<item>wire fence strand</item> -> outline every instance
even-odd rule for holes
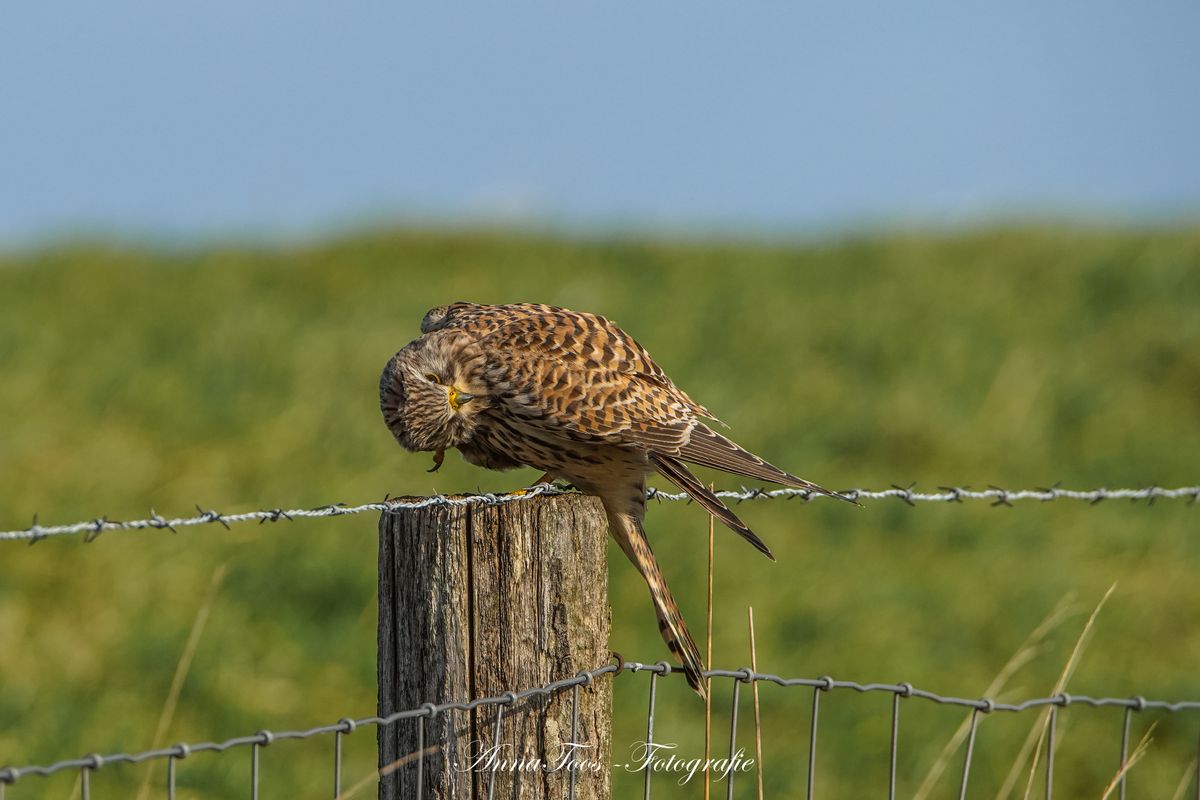
[[[467,711],[487,705],[498,705],[496,725],[500,728],[504,707],[536,695],[550,697],[569,689],[577,696],[578,688],[606,675],[647,672],[650,678],[645,742],[653,743],[657,678],[677,673],[666,663],[614,662],[543,686],[464,702],[431,704],[382,716],[343,718],[336,723],[307,729],[276,732],[264,731],[219,742],[180,744],[133,753],[94,754],[44,765],[11,766],[0,770],[0,800],[6,798],[5,788],[28,776],[48,776],[64,770],[77,770],[84,799],[90,796],[90,774],[109,764],[167,760],[167,797],[174,797],[178,762],[197,752],[220,752],[249,746],[251,753],[251,797],[257,797],[259,786],[259,757],[261,749],[276,741],[333,735],[333,789],[339,792],[342,778],[342,737],[365,725],[386,726],[402,720],[414,720],[424,735],[424,720],[446,711]],[[971,730],[963,761],[960,794],[966,791],[979,720],[996,712],[1018,713],[1049,706],[1053,717],[1068,706],[1111,707],[1124,710],[1120,752],[1122,770],[1127,768],[1129,727],[1132,714],[1149,710],[1174,713],[1200,711],[1200,699],[1164,700],[1062,694],[1004,703],[990,699],[947,696],[901,683],[864,683],[830,678],[785,678],[748,669],[707,671],[705,677],[733,679],[730,739],[730,761],[734,756],[740,683],[771,683],[784,687],[808,687],[813,693],[808,747],[807,794],[812,798],[816,781],[816,749],[821,695],[836,690],[892,693],[889,795],[894,797],[900,700],[913,698],[970,710]],[[28,528],[0,532],[0,541],[23,541],[32,544],[47,538],[83,534],[86,543],[109,531],[176,531],[185,527],[220,525],[227,529],[236,524],[391,512],[435,506],[454,507],[493,506],[567,492],[563,488],[540,484],[522,492],[395,499],[349,506],[339,502],[306,509],[275,508],[230,514],[198,507],[196,515],[167,518],[152,510],[148,518],[122,521],[101,517],[73,524],[42,526],[36,520]],[[920,492],[912,485],[881,490],[850,489],[841,493],[853,500],[898,500],[912,506],[921,503],[984,501],[993,506],[1010,506],[1021,501],[1079,500],[1093,505],[1106,500],[1125,500],[1152,504],[1157,500],[1184,500],[1193,505],[1200,499],[1200,486],[1073,490],[1056,487],[1012,490],[994,486],[979,491],[964,487],[939,487],[937,492]],[[718,497],[738,502],[750,500],[813,500],[827,496],[799,489],[743,489],[717,491]],[[1047,747],[1046,796],[1052,791],[1055,748],[1053,727]],[[687,494],[649,490],[647,498],[659,501],[687,501]],[[423,746],[410,758],[422,772],[426,755]],[[650,797],[652,770],[645,770],[643,796]],[[1122,772],[1118,791],[1123,798],[1126,782]],[[732,792],[733,774],[728,774],[728,793]]]
[[[64,770],[80,770],[83,775],[115,763],[139,764],[146,761],[168,759],[171,764],[188,756],[207,751],[218,752],[250,746],[254,763],[262,746],[286,740],[299,740],[333,734],[340,745],[338,737],[364,726],[386,726],[405,719],[422,720],[447,711],[467,711],[487,705],[508,706],[534,696],[552,697],[606,675],[650,673],[650,701],[647,711],[647,744],[654,741],[655,688],[658,677],[682,673],[663,661],[653,664],[634,662],[610,663],[542,686],[464,702],[432,703],[382,716],[370,716],[357,719],[344,718],[335,723],[305,729],[274,732],[267,730],[218,742],[180,744],[135,753],[95,754],[42,765],[12,766],[0,770],[0,788],[28,776],[48,776]],[[1200,700],[1149,700],[1143,697],[1096,697],[1063,693],[1015,702],[998,702],[989,698],[967,698],[947,696],[914,687],[907,683],[868,683],[830,678],[784,678],[773,674],[756,672],[747,667],[739,670],[715,669],[704,672],[705,677],[732,679],[735,691],[741,683],[770,683],[785,687],[806,687],[814,690],[814,701],[824,693],[841,690],[863,693],[890,693],[896,698],[918,698],[937,704],[970,709],[977,725],[977,718],[999,712],[1017,713],[1049,706],[1058,709],[1076,706],[1124,708],[1126,737],[1131,713],[1152,710],[1167,712],[1200,712]],[[809,780],[812,785],[818,717],[815,704],[810,735]],[[964,759],[964,785],[974,744],[973,736]],[[731,725],[731,759],[736,729]],[[645,779],[645,792],[649,794],[649,772]],[[1123,738],[1122,761],[1126,758]],[[893,732],[893,749],[897,737]]]
[[[524,501],[533,497],[563,494],[568,491],[552,485],[540,484],[529,489],[505,494],[488,493],[457,496],[436,495],[412,500],[391,499],[354,505],[337,502],[310,508],[285,509],[273,508],[229,514],[196,506],[197,513],[191,516],[165,517],[152,510],[147,518],[120,521],[103,516],[68,524],[41,526],[36,517],[28,528],[0,531],[0,541],[24,541],[31,544],[52,537],[84,534],[84,541],[91,542],[104,533],[116,531],[177,531],[181,528],[208,525],[220,525],[227,529],[234,524],[253,522],[261,523],[352,515],[373,512],[379,513],[439,506],[450,507],[491,506]],[[994,506],[1009,506],[1022,501],[1046,502],[1064,500],[1082,501],[1094,505],[1106,500],[1144,501],[1151,505],[1158,500],[1186,500],[1190,505],[1200,501],[1200,485],[1169,488],[1158,487],[1076,490],[1055,487],[1013,490],[992,486],[982,490],[944,486],[933,492],[920,492],[910,485],[879,490],[851,489],[839,492],[852,500],[898,500],[911,506],[919,502],[962,503],[968,501],[985,501]],[[750,500],[800,500],[807,502],[829,497],[809,490],[786,488],[770,490],[743,487],[737,490],[723,490],[715,493],[721,498],[738,502]],[[689,499],[687,494],[650,489],[647,494],[648,499],[660,501],[681,501]]]

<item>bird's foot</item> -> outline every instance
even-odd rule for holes
[[[435,465],[426,472],[432,473],[438,471],[441,467],[443,463],[445,454],[444,450],[439,450],[435,452],[433,459]]]
[[[548,472],[538,478],[530,487],[514,490],[508,494],[519,496],[528,495],[539,486],[547,485],[557,488],[574,489],[572,485],[564,481],[556,481],[555,476]]]
[[[573,484],[563,478],[559,478],[547,472],[542,475],[535,483],[534,486],[545,484],[553,486],[561,491],[573,491],[578,489]]]

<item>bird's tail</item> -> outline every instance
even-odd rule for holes
[[[675,458],[651,451],[648,455],[650,461],[661,474],[685,492],[695,501],[773,561],[774,557],[767,545],[732,512],[717,496],[700,482],[681,461]]]
[[[680,661],[688,684],[701,696],[705,697],[704,662],[653,554],[638,515],[609,511],[609,518],[613,536],[627,556],[640,571],[648,586],[657,616],[660,633],[670,650]]]

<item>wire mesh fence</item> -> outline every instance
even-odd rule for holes
[[[650,766],[655,753],[659,678],[679,674],[667,663],[622,662],[609,664],[540,686],[489,697],[402,710],[384,716],[348,717],[329,724],[301,730],[262,731],[217,742],[184,743],[135,753],[92,754],[43,765],[11,766],[0,770],[0,800],[40,796],[35,786],[27,796],[22,790],[31,778],[77,770],[84,800],[89,800],[92,774],[115,765],[165,761],[168,771],[159,795],[175,800],[177,776],[187,758],[209,752],[249,751],[250,779],[247,795],[255,800],[260,796],[260,751],[267,746],[284,741],[326,737],[330,745],[327,796],[343,800],[343,740],[362,728],[410,723],[418,726],[418,748],[393,764],[383,765],[373,778],[400,769],[414,770],[419,776],[438,743],[424,741],[426,721],[443,714],[495,706],[494,731],[498,741],[504,721],[504,709],[523,701],[572,692],[572,743],[577,735],[578,692],[596,680],[644,674],[648,677],[643,773],[643,797],[650,797],[658,770]],[[1053,798],[1057,749],[1056,734],[1058,715],[1072,708],[1113,709],[1120,712],[1120,724],[1116,725],[1110,767],[1117,796],[1124,797],[1131,761],[1130,738],[1135,716],[1151,711],[1192,714],[1200,734],[1200,700],[1164,700],[1139,697],[1096,697],[1064,693],[1012,702],[941,695],[906,683],[865,683],[828,677],[790,679],[745,668],[737,670],[714,669],[705,673],[710,679],[731,681],[727,755],[714,760],[723,761],[726,797],[733,797],[738,770],[728,766],[744,760],[738,746],[738,713],[743,702],[741,687],[758,683],[811,690],[811,713],[804,756],[806,767],[806,798],[816,797],[819,784],[817,756],[823,695],[839,692],[891,694],[890,735],[886,797],[896,798],[898,757],[904,746],[901,709],[918,700],[969,711],[969,728],[958,771],[957,797],[967,797],[973,760],[978,756],[977,735],[985,717],[1000,714],[1015,714],[1046,709],[1049,713],[1044,742],[1043,797]],[[566,796],[574,800],[576,770],[570,762],[563,768]],[[1200,797],[1200,762],[1192,766],[1194,796]],[[417,779],[417,798],[421,797],[422,782]]]
[[[572,720],[577,719],[578,692],[595,681],[640,674],[648,678],[644,752],[654,752],[659,679],[676,673],[665,663],[617,662],[540,686],[489,697],[395,711],[384,716],[344,717],[336,722],[302,730],[261,731],[221,741],[185,743],[132,753],[91,754],[42,765],[8,766],[0,770],[0,800],[42,796],[35,787],[27,793],[25,787],[39,778],[74,770],[83,800],[90,800],[93,777],[101,768],[165,762],[166,776],[159,795],[175,799],[177,778],[186,759],[199,754],[245,752],[249,761],[249,796],[258,800],[261,780],[260,757],[263,747],[288,740],[325,739],[329,741],[328,796],[345,799],[343,746],[347,736],[362,728],[417,724],[419,747],[396,762],[382,766],[372,779],[399,769],[421,772],[439,743],[423,741],[427,721],[444,714],[494,707],[496,739],[504,722],[504,710],[516,703],[572,692]],[[1118,714],[1111,763],[1114,796],[1125,798],[1129,769],[1138,757],[1138,748],[1130,744],[1137,716],[1152,712],[1188,716],[1188,725],[1200,729],[1200,699],[1147,699],[1143,697],[1098,697],[1064,693],[1012,702],[985,697],[977,698],[947,696],[905,683],[866,683],[830,678],[785,678],[748,669],[708,671],[714,681],[730,681],[728,763],[737,758],[738,717],[743,686],[765,684],[812,690],[804,749],[806,797],[816,797],[820,787],[817,758],[823,696],[838,692],[891,695],[887,797],[896,798],[898,760],[905,747],[901,712],[917,701],[962,709],[968,716],[957,778],[958,798],[966,797],[978,751],[977,734],[989,716],[1043,711],[1047,717],[1042,745],[1044,797],[1053,797],[1059,717],[1070,709],[1110,709]],[[110,531],[175,531],[186,527],[279,521],[395,511],[439,505],[454,506],[498,505],[565,491],[559,487],[540,485],[524,492],[379,501],[349,506],[338,502],[304,510],[276,508],[230,514],[198,508],[196,515],[167,518],[153,511],[144,519],[118,521],[102,517],[69,524],[44,526],[35,521],[27,528],[0,532],[0,541],[35,543],[47,538],[83,534],[86,542]],[[1152,504],[1158,500],[1182,500],[1193,505],[1200,496],[1200,486],[1073,490],[1056,487],[1027,489],[940,487],[934,492],[919,492],[912,485],[879,490],[852,489],[842,492],[855,500],[897,500],[907,504],[985,502],[993,506],[1010,506],[1021,501],[1080,501],[1093,505],[1110,499]],[[726,500],[816,500],[824,495],[793,489],[742,489],[717,492]],[[1193,736],[1195,759],[1179,768],[1191,770],[1192,796],[1200,800],[1200,736]],[[647,766],[642,770],[643,797],[650,798],[657,772]],[[658,501],[685,501],[686,495],[650,490],[648,498]],[[564,776],[566,796],[574,798],[576,769],[568,767]],[[733,797],[737,771],[724,772],[726,797]],[[620,691],[636,691],[626,684]]]

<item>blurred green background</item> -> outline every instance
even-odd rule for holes
[[[734,439],[781,466],[832,488],[954,484],[978,487],[1193,485],[1200,481],[1200,228],[1121,231],[1011,227],[941,235],[890,233],[797,244],[569,238],[477,232],[374,232],[301,247],[170,249],[74,244],[0,257],[0,527],[145,515],[151,505],[164,514],[369,501],[391,494],[501,490],[528,484],[534,472],[486,473],[451,455],[441,473],[428,475],[429,456],[403,453],[383,426],[377,404],[377,377],[388,356],[416,335],[425,309],[451,300],[546,302],[605,314],[636,336],[683,388],[729,423]],[[755,606],[759,670],[785,675],[908,682],[944,694],[978,697],[1038,624],[1066,598],[1073,604],[1001,692],[1005,699],[1050,693],[1092,608],[1115,582],[1067,689],[1074,693],[1197,699],[1200,655],[1197,510],[1182,502],[908,506],[892,500],[865,504],[753,502],[737,510],[776,551],[774,565],[722,529],[716,535],[714,664],[735,669],[749,663],[746,606]],[[215,571],[227,565],[165,741],[217,740],[258,730],[303,727],[374,712],[376,521],[371,517],[107,535],[85,547],[78,537],[0,546],[0,764],[42,763],[88,752],[132,751],[149,745],[185,642]],[[823,697],[817,781],[820,797],[882,796],[886,789],[890,696],[835,693]],[[1065,797],[1098,797],[1116,768],[1121,712],[1076,708],[1060,716],[1056,789]],[[647,530],[694,631],[703,630],[707,517],[694,505],[652,505]],[[761,687],[767,795],[795,797],[804,785],[810,691]],[[1157,719],[1148,753],[1130,774],[1137,796],[1171,797],[1194,757],[1200,714],[1145,714],[1134,719],[1134,741]],[[610,549],[614,649],[637,661],[665,659],[643,584],[614,547]],[[912,796],[964,715],[959,710],[912,701],[903,707],[898,795]],[[325,797],[330,741],[277,744],[263,752],[264,797]],[[995,796],[1035,716],[989,716],[977,739],[972,796]],[[199,755],[180,765],[181,798],[245,797],[250,754]],[[656,737],[698,755],[704,711],[679,680],[661,685]],[[644,736],[645,676],[617,680],[615,755]],[[94,776],[93,797],[130,797],[144,769],[114,765]],[[23,779],[7,797],[70,797],[76,775]],[[365,731],[347,739],[347,784],[373,769],[375,738]],[[701,797],[702,787],[656,780],[655,797]],[[956,796],[959,754],[930,796]],[[714,729],[727,736],[729,686],[718,690]],[[615,798],[639,792],[641,776],[615,773]],[[754,742],[748,692],[743,694],[740,741]],[[741,481],[702,473],[726,488]]]

